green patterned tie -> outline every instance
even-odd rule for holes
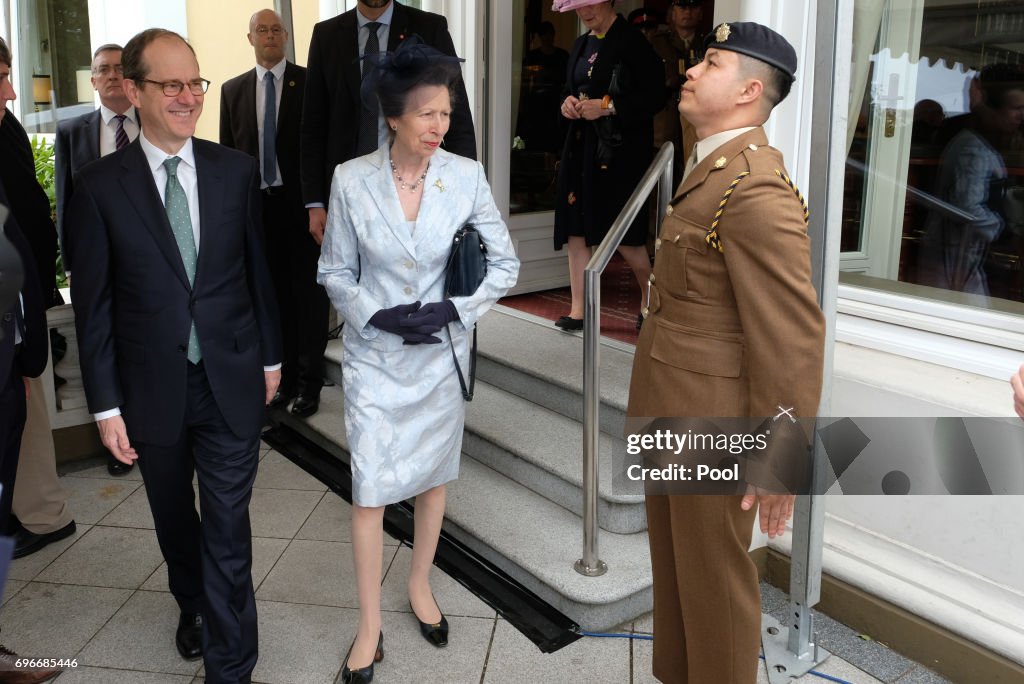
[[[165,208],[169,222],[181,255],[182,260],[190,285],[194,283],[197,261],[197,252],[187,196],[176,176],[176,171],[181,159],[177,157],[172,157],[165,160],[163,164],[167,173],[167,179],[165,191]],[[194,321],[193,321],[189,337],[187,357],[190,362],[197,365],[202,358]]]

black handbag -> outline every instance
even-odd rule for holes
[[[455,296],[469,296],[476,292],[486,275],[487,269],[486,247],[482,240],[478,231],[471,225],[467,224],[456,231],[445,269],[445,283],[444,290],[446,299]],[[475,376],[477,352],[477,330],[474,324],[470,359],[469,382],[468,389],[456,355],[450,329],[448,330],[453,359],[463,396],[466,401],[472,401],[475,387]]]

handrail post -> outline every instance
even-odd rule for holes
[[[599,385],[600,355],[600,277],[626,232],[655,187],[657,181],[657,212],[661,212],[672,192],[672,167],[674,148],[672,143],[666,142],[662,147],[585,268],[584,279],[584,300],[583,455],[583,555],[574,564],[575,570],[581,574],[593,577],[605,574],[609,568],[598,556],[598,496],[599,474],[598,460],[600,433],[599,411],[600,393]]]

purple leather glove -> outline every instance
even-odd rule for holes
[[[407,318],[415,312],[420,309],[420,301],[409,304],[398,305],[394,307],[379,310],[369,319],[369,323],[386,332],[405,337],[407,329],[402,327],[400,322]]]
[[[412,315],[402,318],[400,324],[407,342],[425,342],[429,344],[435,344],[441,341],[432,335],[459,318],[459,314],[450,298],[440,302],[431,302],[420,307],[418,311]],[[414,335],[419,336],[424,334],[431,339],[423,340],[409,339]]]

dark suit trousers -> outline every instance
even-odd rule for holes
[[[183,612],[202,612],[204,617],[203,647],[207,683],[248,682],[258,656],[257,618],[251,574],[252,544],[248,508],[259,459],[259,434],[240,439],[228,427],[213,396],[203,365],[189,365],[185,421],[179,440],[171,446],[136,444],[139,464],[153,516],[159,544],[167,563],[169,586]],[[198,474],[200,513],[194,508],[193,472]]]
[[[308,217],[305,209],[290,200],[290,193],[270,196],[263,192],[263,218],[269,267],[277,295],[281,321],[284,353],[281,387],[282,393],[291,395],[301,391],[312,396],[318,396],[323,384],[323,357],[327,342],[327,331],[329,316],[329,300],[323,287],[317,284],[316,278],[320,249],[308,231]]]
[[[0,496],[0,534],[6,534],[11,512],[21,441],[26,418],[26,402],[24,382],[16,360],[4,386],[0,388],[0,482],[2,489]]]
[[[756,507],[750,511],[740,510],[741,496],[717,495],[647,495],[646,503],[654,585],[654,636],[653,675],[666,684],[753,684],[756,680],[760,643],[761,609],[757,569],[748,553]]]

